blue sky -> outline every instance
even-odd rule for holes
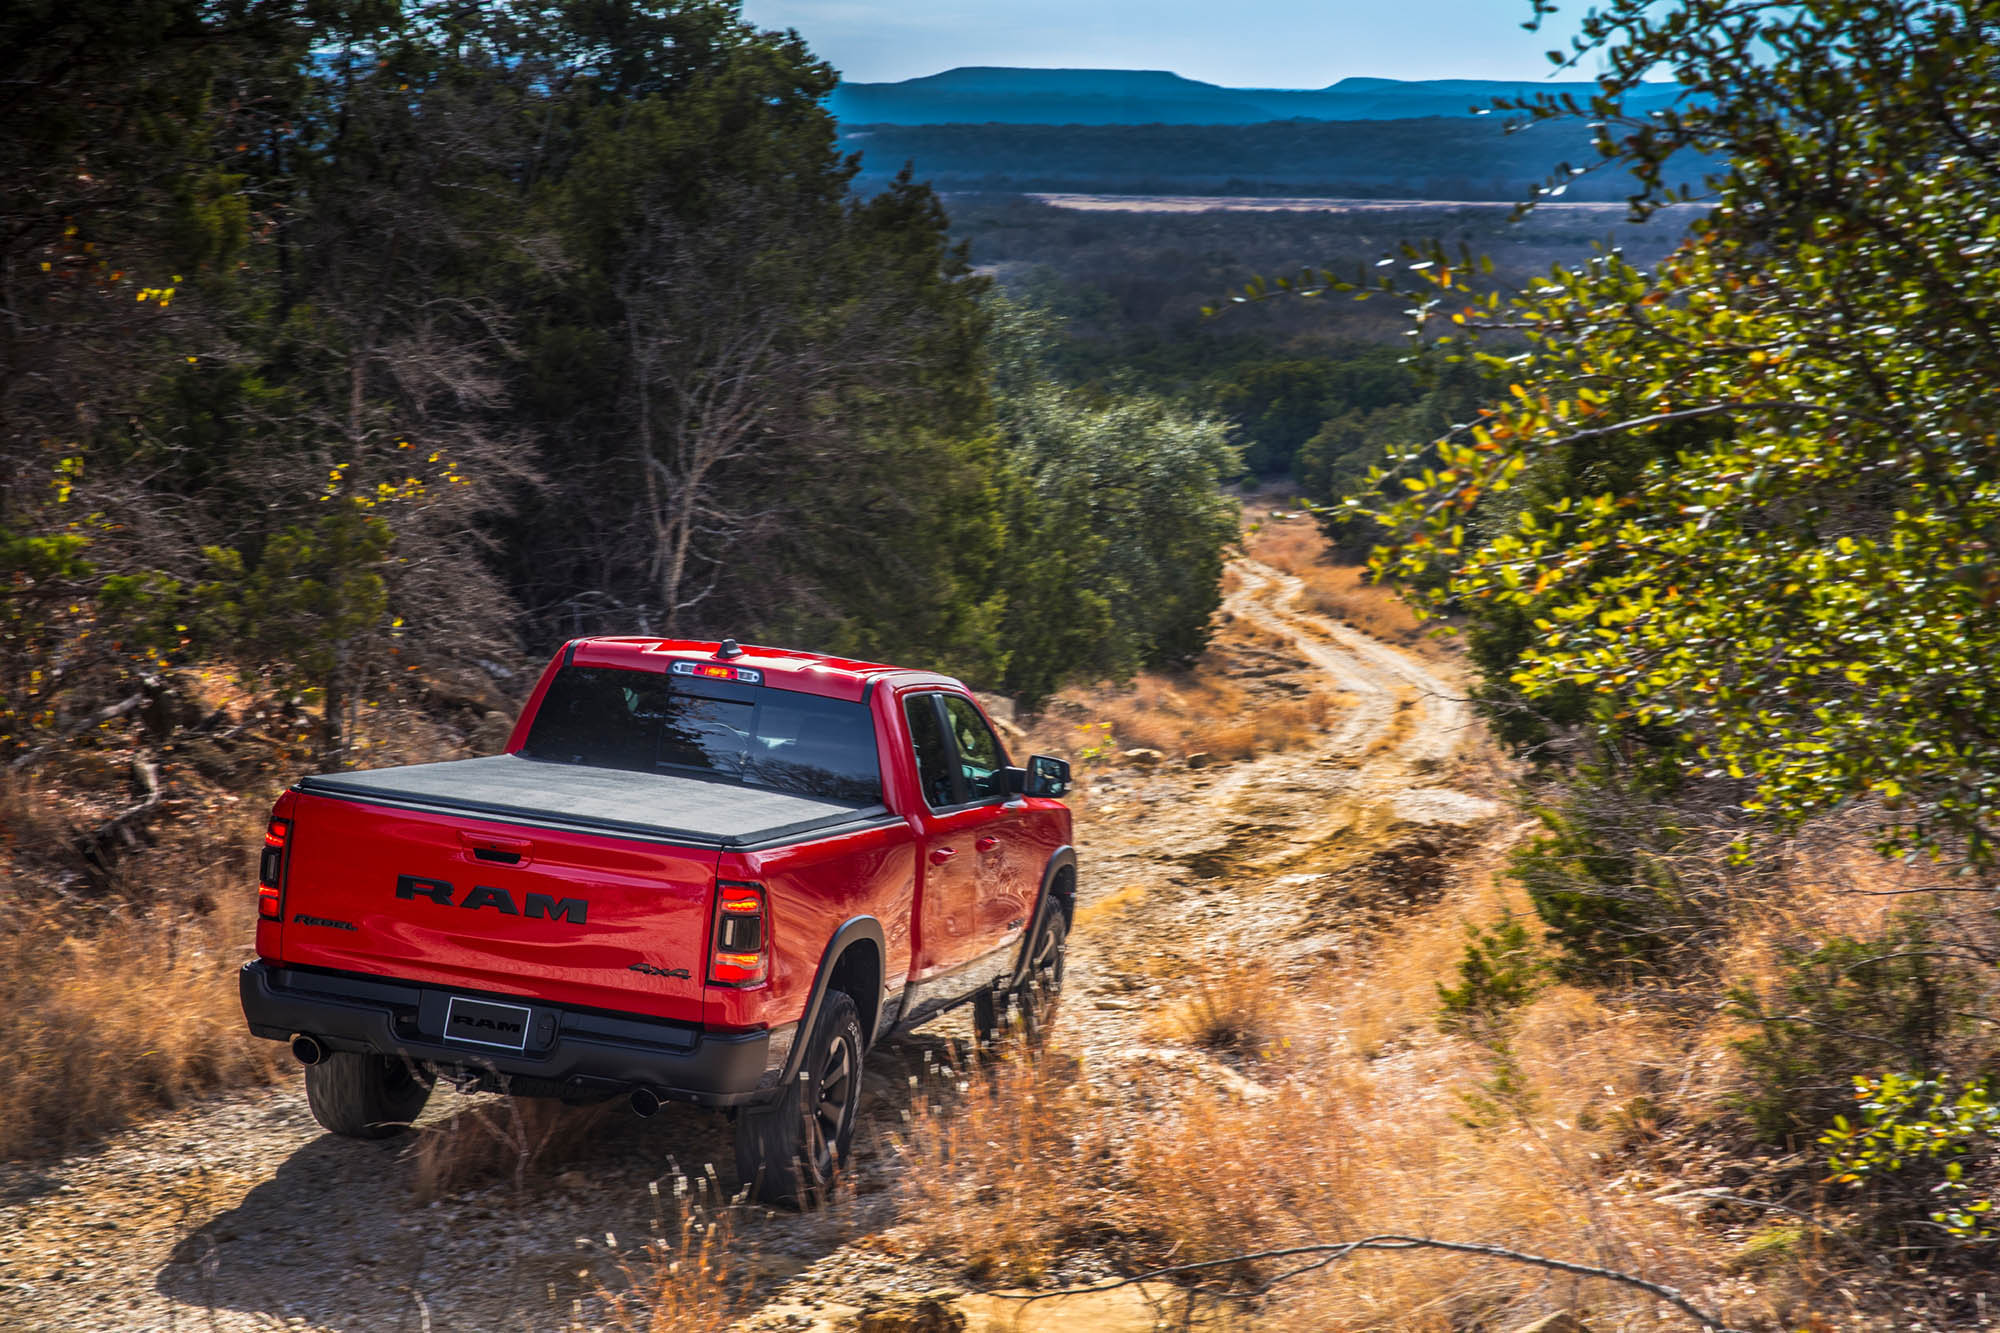
[[[1574,0],[1538,34],[1521,31],[1529,0],[744,0],[744,16],[764,28],[797,28],[817,53],[855,81],[896,80],[963,65],[1166,69],[1200,80],[1232,86],[1322,87],[1344,77],[1541,79],[1549,72],[1543,52],[1564,43],[1585,0]]]

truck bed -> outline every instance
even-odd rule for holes
[[[301,792],[522,823],[661,840],[683,845],[736,849],[868,826],[892,816],[881,804],[864,807],[686,774],[636,772],[533,759],[512,754],[308,777],[297,784]]]

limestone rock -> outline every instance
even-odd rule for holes
[[[1185,766],[1190,769],[1202,769],[1208,767],[1215,761],[1210,753],[1197,751],[1186,756]]]
[[[1141,767],[1152,767],[1164,760],[1165,756],[1163,752],[1156,749],[1146,748],[1136,748],[1123,751],[1120,757],[1126,764]]]

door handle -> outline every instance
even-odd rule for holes
[[[498,837],[461,830],[458,837],[466,855],[475,861],[508,865],[524,865],[532,860],[533,843],[529,841]]]
[[[955,849],[946,847],[933,849],[929,854],[929,858],[932,864],[942,866],[955,856]]]
[[[981,852],[990,852],[998,846],[998,838],[991,836],[985,836],[978,839],[975,844],[977,850]]]

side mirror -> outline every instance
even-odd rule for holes
[[[1035,755],[1028,762],[1024,787],[1027,796],[1059,798],[1067,793],[1071,785],[1071,770],[1068,761],[1045,755]]]

